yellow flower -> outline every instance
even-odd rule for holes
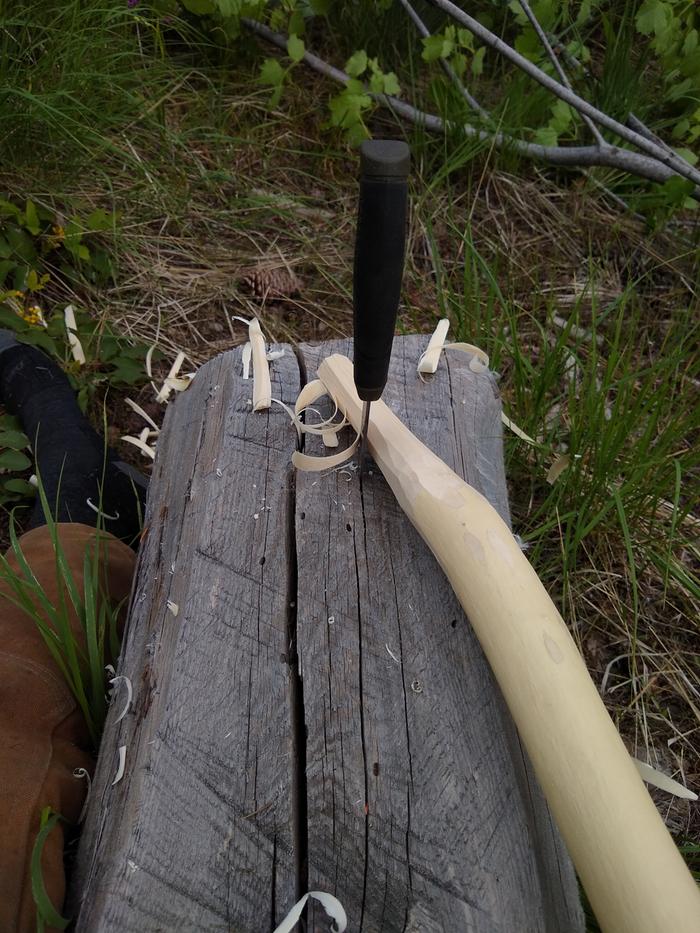
[[[26,308],[21,308],[16,312],[21,318],[31,325],[36,326],[40,325],[45,327],[45,323],[43,313],[41,309],[38,305],[31,305]]]

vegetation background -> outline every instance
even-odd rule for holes
[[[144,424],[124,400],[128,395],[159,422],[163,413],[144,371],[146,351],[155,344],[154,373],[165,373],[178,351],[185,351],[190,369],[246,338],[234,315],[257,315],[273,341],[321,340],[351,333],[351,272],[357,188],[355,145],[365,135],[405,137],[413,152],[411,211],[401,329],[428,333],[442,315],[452,320],[452,337],[483,346],[499,374],[505,412],[535,443],[506,434],[506,457],[514,526],[539,574],[558,603],[631,753],[696,789],[700,786],[699,474],[700,468],[698,225],[691,185],[677,178],[660,186],[606,167],[560,171],[461,132],[463,122],[547,145],[582,143],[589,132],[575,113],[450,23],[431,3],[415,3],[433,35],[421,41],[401,1],[257,0],[20,0],[0,5],[0,323],[59,358],[75,382],[81,402],[125,458],[147,471],[149,463],[119,437],[140,432]],[[631,112],[693,163],[700,133],[700,9],[686,0],[540,0],[532,5],[579,92],[623,123]],[[475,0],[468,11],[545,69],[551,68],[518,1]],[[18,424],[6,417],[0,425],[2,499],[6,508],[28,500],[30,463]],[[698,806],[653,792],[670,828],[696,871],[700,860]],[[367,90],[387,91],[446,118],[447,130],[433,134],[378,107]],[[307,48],[354,77],[345,89],[309,70],[301,59]],[[246,29],[245,17],[257,18],[288,38],[285,51],[276,50]],[[72,303],[87,362],[74,361],[62,316]],[[478,116],[442,71],[448,62],[490,114]]]

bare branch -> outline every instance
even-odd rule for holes
[[[440,63],[443,70],[458,90],[469,106],[483,118],[491,122],[491,116],[488,111],[484,109],[470,93],[452,67],[445,59],[441,58]],[[419,15],[408,0],[399,0],[422,37],[426,38],[430,36],[430,32]]]
[[[472,17],[467,14],[449,0],[428,0],[432,5],[440,9],[474,34],[478,39],[510,61],[552,93],[598,124],[604,127],[673,170],[673,174],[680,175],[700,185],[700,172],[674,153],[672,154],[664,147],[622,124],[598,109],[569,89],[552,78]]]
[[[523,141],[503,133],[494,133],[479,129],[469,124],[459,125],[447,124],[438,116],[427,113],[393,96],[369,93],[374,100],[408,121],[432,132],[443,133],[446,128],[459,129],[466,136],[503,149],[511,148],[527,157],[563,167],[602,166],[613,167],[652,181],[663,182],[678,175],[673,169],[654,158],[642,154],[612,146],[550,147]],[[345,86],[351,78],[345,72],[329,64],[311,52],[305,51],[303,60],[310,68]],[[273,31],[260,22],[245,18],[241,21],[252,31],[286,52],[288,37]],[[694,196],[700,200],[700,190],[696,189]]]
[[[561,81],[569,90],[573,90],[572,86],[555,52],[527,0],[519,0],[521,6],[536,33],[548,56],[559,76]],[[606,146],[607,144],[594,122],[586,114],[581,114],[583,120],[600,146]]]

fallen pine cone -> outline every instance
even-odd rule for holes
[[[285,267],[272,268],[261,266],[244,272],[241,278],[241,284],[249,289],[255,297],[265,300],[276,300],[287,299],[300,292],[301,288],[301,282],[294,272]]]

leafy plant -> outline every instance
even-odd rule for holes
[[[25,479],[17,475],[26,471],[31,467],[31,461],[24,451],[30,446],[28,439],[21,429],[21,425],[18,419],[8,414],[0,416],[0,470],[3,474],[0,478],[0,507],[28,498],[33,498],[35,494],[35,488]]]

